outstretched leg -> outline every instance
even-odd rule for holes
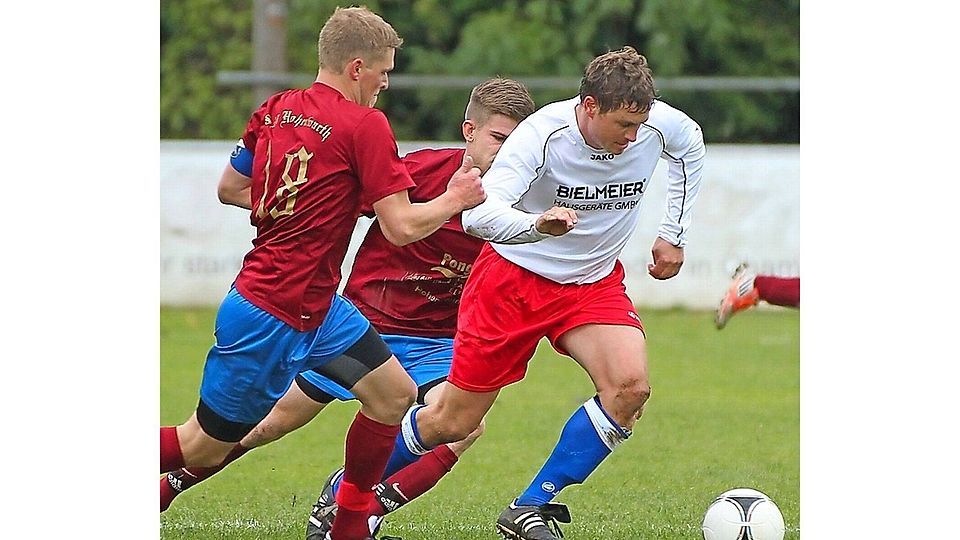
[[[184,467],[163,476],[160,481],[160,511],[165,511],[176,496],[221,471],[228,465],[252,449],[268,444],[301,427],[310,421],[323,409],[326,404],[316,402],[305,394],[296,384],[292,384],[288,390],[271,411],[255,428],[233,447],[220,464],[212,467]]]

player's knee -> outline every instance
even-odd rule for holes
[[[628,408],[636,410],[641,410],[651,395],[651,388],[648,381],[641,379],[633,379],[624,383],[620,388],[618,392],[618,399]]]
[[[651,387],[647,381],[643,381],[643,383],[638,386],[636,390],[638,406],[637,407],[641,409],[646,403],[650,397],[652,392]]]
[[[406,383],[403,390],[398,398],[398,404],[404,413],[411,407],[416,404],[418,396],[418,389],[415,383],[411,380]]]
[[[361,413],[376,421],[390,425],[399,424],[408,410],[415,402],[418,390],[412,380],[406,379],[391,380],[390,384],[379,384],[375,389],[365,388],[361,394],[354,386],[354,392],[362,403]]]
[[[403,384],[396,385],[388,396],[384,396],[380,401],[380,408],[385,416],[396,417],[398,423],[410,407],[413,406],[417,398],[417,387],[413,382],[408,380]]]

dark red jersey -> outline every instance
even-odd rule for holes
[[[465,281],[483,244],[482,240],[463,233],[459,213],[426,239],[400,247],[391,244],[384,236],[377,221],[373,222],[357,253],[344,293],[381,333],[433,337],[453,337],[456,330],[458,306]],[[450,178],[462,164],[464,149],[426,149],[407,154],[402,160],[417,185],[409,192],[412,202],[427,202],[443,193]],[[371,210],[365,206],[365,213]]]
[[[362,204],[369,205],[384,197],[415,185],[399,157],[396,141],[386,118],[381,111],[349,101],[337,89],[315,82],[310,88],[283,92],[270,98],[252,115],[242,139],[244,146],[254,154],[251,178],[251,221],[257,231],[252,250],[246,255],[235,283],[239,292],[251,302],[301,331],[314,329],[322,323],[341,278],[340,269]]]

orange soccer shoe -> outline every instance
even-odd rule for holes
[[[734,273],[732,281],[716,312],[715,319],[716,327],[721,330],[735,313],[754,307],[760,301],[759,293],[754,286],[755,274],[751,271],[746,263],[741,263]]]

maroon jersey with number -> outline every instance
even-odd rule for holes
[[[458,213],[428,238],[400,247],[391,244],[384,236],[377,221],[373,222],[357,253],[344,293],[381,333],[431,337],[453,337],[456,331],[458,307],[464,284],[484,241],[463,232]],[[429,201],[443,193],[451,176],[462,165],[464,149],[426,149],[407,154],[402,160],[417,185],[409,193],[413,202]]]
[[[252,115],[242,139],[243,145],[253,153],[251,196],[251,223],[257,228],[252,249],[245,257],[235,285],[246,299],[300,331],[311,330],[321,325],[341,280],[340,269],[362,204],[369,205],[384,197],[415,186],[399,157],[396,141],[386,118],[381,111],[349,101],[336,89],[319,82],[306,89],[290,90],[271,97]]]

